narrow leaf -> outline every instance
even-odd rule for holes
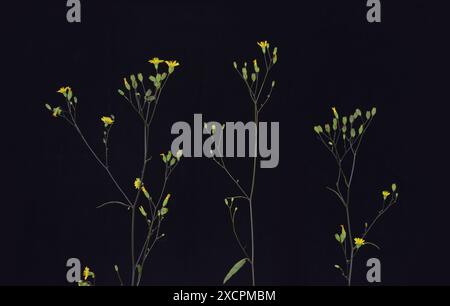
[[[224,279],[223,284],[224,284],[235,274],[243,267],[247,260],[247,258],[243,258],[245,259],[242,259],[236,263],[235,264],[229,271]]]

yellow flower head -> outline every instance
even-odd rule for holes
[[[105,125],[105,127],[113,124],[114,123],[114,119],[110,118],[112,117],[107,116],[103,116],[102,118],[101,116],[101,120]]]
[[[387,198],[391,193],[390,192],[385,190],[386,191],[382,191],[382,195],[384,200],[388,199]]]
[[[335,107],[332,107],[332,112],[333,110],[334,117],[339,118],[339,116],[337,111]]]
[[[365,244],[365,240],[361,238],[354,238],[354,243],[355,241],[356,248],[359,248]]]
[[[267,40],[265,41],[257,42],[257,44],[261,47],[262,51],[265,55],[266,52],[266,50],[269,46],[269,42],[268,44]]]
[[[141,189],[143,185],[143,184],[140,178],[136,178],[134,182],[134,187],[137,189]]]
[[[171,60],[169,61],[165,61],[166,65],[167,64],[169,68],[168,73],[169,71],[169,74],[173,72],[175,67],[179,66],[180,64],[175,60]]]
[[[358,249],[366,243],[366,241],[364,239],[360,238],[356,238],[352,240],[355,240],[356,249],[357,247]]]
[[[62,87],[56,92],[58,93],[62,93],[60,94],[66,95],[68,91],[71,91],[71,88],[68,86],[64,87]]]
[[[83,272],[84,281],[85,280],[87,280],[90,274],[90,270],[89,267],[86,266]]]
[[[151,59],[148,62],[154,65],[155,69],[158,69],[158,66],[159,64],[164,62],[165,61],[158,58],[159,57],[155,57]]]

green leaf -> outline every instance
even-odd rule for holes
[[[251,79],[254,83],[256,80],[256,75],[257,74],[253,73],[251,75]]]
[[[366,119],[369,120],[371,116],[371,112],[370,111],[366,111]]]
[[[397,186],[394,182],[391,187],[393,192],[395,192],[397,188]]]
[[[142,73],[138,73],[138,80],[141,82],[143,82],[143,77]]]
[[[224,284],[235,274],[242,268],[247,261],[247,258],[245,258],[240,260],[236,263],[234,265],[229,271],[225,277],[223,283]]]
[[[87,281],[79,281],[78,284],[78,286],[91,286],[91,284]]]
[[[351,136],[353,139],[356,135],[356,132],[354,128],[352,128],[351,131]]]
[[[154,76],[150,75],[149,77],[150,81],[152,81],[154,84],[156,82],[156,78]]]
[[[361,124],[358,130],[359,135],[361,135],[363,133],[364,129],[364,128],[363,124]]]
[[[171,166],[173,166],[175,164],[176,160],[174,157],[172,160],[171,158],[170,165]]]
[[[343,125],[346,125],[347,123],[347,118],[345,115],[343,118],[342,116],[342,121]]]
[[[329,124],[325,124],[325,131],[328,133],[330,133],[331,129],[330,130],[330,125]]]
[[[72,91],[72,90],[69,89],[68,93],[67,98],[70,102],[71,99],[73,94]]]
[[[338,123],[336,118],[333,118],[333,120],[332,127],[335,132],[337,129],[337,127]]]
[[[125,94],[121,89],[118,89],[118,93],[122,96],[126,95]]]

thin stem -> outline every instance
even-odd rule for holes
[[[101,208],[105,206],[113,204],[117,204],[128,208],[128,210],[131,206],[122,202],[118,201],[108,201],[110,202],[106,202],[98,206],[97,207],[97,208]]]
[[[76,130],[79,134],[81,138],[89,150],[97,161],[105,170],[115,185],[116,187],[123,196],[130,206],[132,203],[128,197],[122,189],[112,174],[107,166],[102,162],[98,156],[93,150],[89,143],[87,141],[83,134],[76,123],[74,121],[74,126]]]
[[[123,282],[119,271],[118,269],[115,269],[116,273],[117,276],[121,286],[123,286]]]
[[[252,281],[252,285],[255,286],[255,251],[254,228],[253,207],[253,203],[256,181],[256,170],[257,162],[258,130],[258,125],[259,121],[258,114],[258,107],[256,101],[254,105],[254,110],[255,130],[256,128],[255,137],[255,143],[253,163],[252,178],[249,201],[250,224],[251,236],[251,261]],[[265,81],[264,78],[263,85]]]

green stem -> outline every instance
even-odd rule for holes
[[[253,165],[252,177],[252,181],[249,199],[250,226],[251,234],[251,261],[252,281],[252,285],[255,286],[255,250],[254,229],[253,206],[253,202],[256,180],[256,169],[257,163],[258,131],[258,125],[259,121],[258,114],[258,107],[256,103],[254,105],[254,110],[255,130],[256,128],[255,135],[255,143]]]

